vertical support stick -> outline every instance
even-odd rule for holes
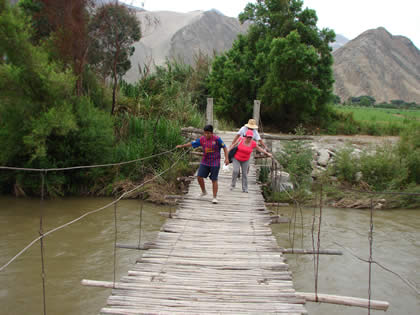
[[[213,98],[207,98],[206,118],[206,124],[214,125],[213,124]]]
[[[369,248],[370,252],[369,261],[369,278],[368,297],[368,314],[370,315],[371,303],[371,279],[372,263],[372,259],[373,239],[373,198],[371,197],[370,217],[370,222],[369,241]]]
[[[115,233],[114,242],[114,261],[113,280],[113,287],[115,290],[116,274],[116,257],[117,245],[116,247],[117,241],[117,203],[115,203],[114,206],[114,235]]]
[[[274,162],[272,158],[271,163],[272,161],[271,166],[271,186],[273,191],[275,191],[274,180]]]
[[[318,284],[319,264],[319,260],[320,240],[321,227],[322,217],[322,205],[323,199],[322,201],[323,193],[323,186],[321,183],[320,190],[320,203],[319,207],[320,207],[319,219],[318,232],[317,249],[316,260],[317,258],[316,267],[315,286],[315,301],[318,302]]]
[[[311,229],[312,241],[313,259],[314,271],[314,275],[316,275],[316,260],[315,243],[315,239],[314,234],[315,230],[316,214],[316,206],[314,206],[313,212],[312,225]]]
[[[260,118],[260,106],[261,102],[258,100],[254,100],[253,115],[253,117],[259,126]]]
[[[142,224],[143,208],[143,202],[142,202],[140,194],[139,195],[140,207],[139,224],[139,238],[138,247],[140,250],[141,246],[141,236]]]
[[[43,295],[43,299],[44,315],[46,315],[46,291],[45,280],[46,276],[45,273],[44,254],[43,233],[43,214],[44,200],[44,196],[45,178],[43,173],[41,173],[41,180],[42,184],[41,191],[41,207],[40,220],[40,224],[39,235],[41,236],[40,241],[41,259],[42,279]]]

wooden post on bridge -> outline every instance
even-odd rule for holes
[[[254,118],[257,124],[258,125],[259,125],[260,115],[260,108],[261,102],[258,100],[254,100],[253,115],[253,120]]]
[[[207,98],[206,118],[206,124],[214,125],[213,124],[213,98]]]

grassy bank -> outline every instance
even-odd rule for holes
[[[420,128],[420,110],[389,109],[381,108],[373,108],[354,106],[333,106],[337,113],[337,120],[329,126],[326,127],[327,132],[331,134],[363,134],[379,136],[382,135],[398,135],[405,130],[415,128]]]
[[[264,186],[264,193],[267,200],[271,202],[291,202],[295,200],[303,204],[314,204],[318,203],[320,184],[323,186],[323,199],[328,203],[337,207],[366,208],[370,207],[370,197],[382,208],[420,208],[420,196],[414,194],[420,194],[420,128],[408,128],[403,131],[399,142],[394,145],[387,144],[379,145],[361,150],[356,150],[349,146],[335,151],[333,160],[328,165],[326,171],[312,173],[314,154],[304,141],[295,141],[284,146],[283,152],[276,155],[277,159],[282,166],[284,171],[290,174],[290,180],[293,185],[294,189],[286,192],[277,192],[272,190],[270,185]],[[267,170],[263,168],[259,180],[269,184],[270,177]]]

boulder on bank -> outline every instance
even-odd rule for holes
[[[330,159],[330,155],[329,150],[325,149],[320,149],[318,152],[317,159],[317,163],[321,166],[325,167],[327,166]]]
[[[294,188],[293,184],[290,179],[290,174],[286,172],[282,171],[277,171],[276,174],[272,174],[274,175],[272,184],[273,186],[273,190],[277,192],[281,192],[291,190]]]

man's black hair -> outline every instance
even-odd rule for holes
[[[204,131],[205,131],[213,133],[213,126],[211,125],[207,125],[204,127]]]

